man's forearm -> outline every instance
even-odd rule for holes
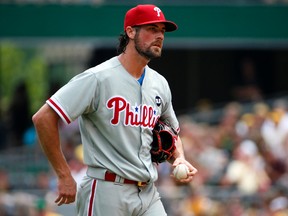
[[[59,117],[48,105],[44,105],[33,117],[33,122],[35,126],[41,146],[43,150],[54,170],[59,178],[66,177],[64,176],[70,175],[70,170],[65,158],[61,149],[59,134],[58,129],[58,125]]]
[[[180,137],[178,135],[178,137],[175,143],[176,147],[175,152],[174,150],[173,157],[168,161],[171,163],[172,163],[178,158],[186,159],[185,158],[183,146],[183,144]]]
[[[76,183],[71,174],[70,169],[61,148],[58,126],[59,117],[55,111],[46,104],[33,116],[32,119],[36,129],[41,146],[48,159],[54,170],[58,178],[58,197],[54,200],[59,206],[63,204],[68,204],[74,202],[76,197],[77,187]]]

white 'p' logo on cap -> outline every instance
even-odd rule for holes
[[[160,15],[161,9],[157,7],[154,7],[154,11],[158,12],[157,13],[157,16],[160,17]]]

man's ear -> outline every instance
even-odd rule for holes
[[[127,26],[126,31],[127,36],[131,39],[135,39],[134,38],[136,34],[136,29],[131,27],[132,26]]]

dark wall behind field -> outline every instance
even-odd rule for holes
[[[154,60],[150,63],[151,67],[157,70],[166,77],[172,90],[174,106],[176,111],[184,111],[194,107],[200,99],[208,99],[214,103],[219,103],[234,100],[246,100],[234,94],[234,91],[237,86],[252,85],[256,86],[261,92],[263,97],[269,97],[284,92],[288,92],[288,50],[227,50],[184,50],[172,49],[164,51],[162,58]],[[243,63],[249,61],[253,66],[255,75],[253,80],[244,82],[243,77]]]
[[[264,98],[283,93],[288,92],[288,50],[276,49],[183,49],[174,49],[164,49],[161,58],[155,59],[150,62],[149,66],[156,70],[160,73],[165,76],[169,83],[172,91],[173,101],[176,112],[180,113],[194,108],[197,103],[202,99],[207,99],[214,103],[221,103],[233,100],[245,101],[245,99],[237,97],[234,93],[235,87],[240,86],[254,85],[260,90]],[[101,62],[116,54],[114,49],[96,49],[89,61],[88,66],[92,66]],[[253,65],[255,76],[252,81],[243,81],[243,64],[248,61]]]

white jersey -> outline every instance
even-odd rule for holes
[[[179,124],[173,109],[171,99],[171,92],[168,83],[164,77],[146,65],[145,70],[145,76],[142,85],[133,77],[127,72],[118,59],[118,56],[111,59],[76,76],[53,95],[47,102],[67,124],[78,118],[84,153],[84,163],[91,167],[102,168],[109,170],[124,178],[139,181],[155,181],[158,177],[156,168],[151,160],[150,149],[150,145],[152,141],[152,130],[158,118],[168,121],[175,130],[179,132]]]

